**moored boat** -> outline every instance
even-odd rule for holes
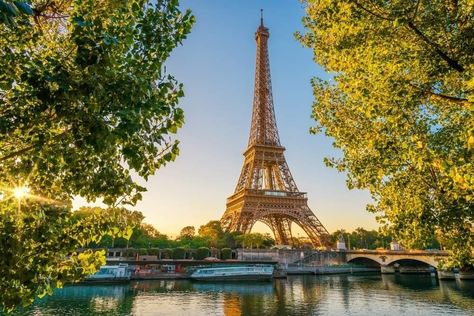
[[[85,278],[83,282],[90,283],[117,283],[126,282],[130,281],[131,272],[128,268],[128,264],[121,264],[115,265],[109,265],[101,266],[98,272]]]
[[[235,265],[231,266],[224,266],[202,267],[195,270],[190,276],[191,279],[201,281],[243,281],[241,280],[250,281],[267,281],[272,280],[274,269],[273,265]]]

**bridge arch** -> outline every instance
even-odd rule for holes
[[[304,224],[305,217],[301,214],[292,210],[288,210],[286,214],[282,214],[281,210],[270,210],[263,208],[258,211],[259,216],[252,219],[252,222],[250,223],[248,232],[252,231],[254,225],[258,222],[265,224],[272,232],[277,244],[288,244],[293,245],[292,225],[295,225],[302,229],[311,242],[318,245],[323,246],[324,242],[318,232],[313,229],[310,225]],[[276,218],[279,221],[275,221]]]
[[[420,257],[417,258],[396,258],[387,262],[384,264],[392,266],[397,263],[401,265],[403,265],[403,263],[421,263],[425,265],[428,265],[434,268],[437,268],[437,262],[434,261],[433,258],[427,257],[428,258]]]
[[[375,266],[379,267],[384,264],[380,261],[382,260],[377,260],[377,258],[375,258],[364,256],[355,256],[357,257],[352,257],[351,259],[347,261],[347,263],[358,264],[363,264],[367,266]]]
[[[365,258],[370,259],[377,262],[382,266],[392,266],[397,263],[400,263],[402,265],[409,265],[410,261],[414,266],[421,265],[427,265],[437,269],[438,262],[442,256],[446,256],[446,253],[439,253],[423,252],[419,251],[415,252],[405,251],[383,251],[379,252],[371,250],[362,250],[360,251],[348,251],[346,257],[346,262],[350,262],[357,258]]]

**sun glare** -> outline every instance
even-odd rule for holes
[[[21,199],[27,195],[30,191],[28,187],[24,186],[20,186],[22,187],[18,187],[13,190],[14,195],[17,199]]]

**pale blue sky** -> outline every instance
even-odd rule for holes
[[[226,198],[233,193],[243,161],[242,154],[247,145],[251,116],[255,60],[255,46],[254,33],[259,23],[260,8],[264,8],[265,24],[270,30],[269,49],[275,111],[281,142],[286,148],[286,158],[299,189],[308,192],[309,206],[330,232],[340,228],[353,229],[357,227],[377,228],[374,216],[365,211],[365,204],[370,201],[369,193],[360,191],[349,191],[345,185],[345,175],[326,167],[323,162],[323,157],[340,154],[331,146],[332,140],[322,135],[310,135],[308,130],[315,123],[310,117],[313,97],[310,79],[315,76],[330,78],[321,68],[313,62],[311,50],[303,47],[294,38],[294,31],[303,30],[301,20],[304,10],[299,0],[241,0],[237,1],[181,0],[181,8],[191,8],[197,20],[192,32],[180,47],[175,50],[167,63],[167,71],[175,76],[185,86],[185,96],[180,103],[185,112],[185,125],[178,133],[181,152],[176,161],[159,170],[145,185],[148,189],[136,208],[144,213],[146,222],[153,224],[160,232],[175,235],[186,225],[198,226],[214,219],[219,219],[225,210]],[[257,225],[255,229],[267,231],[264,225]]]

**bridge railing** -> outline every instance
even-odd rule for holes
[[[399,250],[391,250],[383,249],[385,250],[380,249],[376,250],[360,249],[356,249],[358,250],[346,250],[345,252],[348,254],[384,254],[403,255],[407,254],[408,255],[424,255],[445,256],[449,255],[447,251],[435,249],[431,250],[417,250],[419,249],[411,250],[405,250],[407,249]]]

